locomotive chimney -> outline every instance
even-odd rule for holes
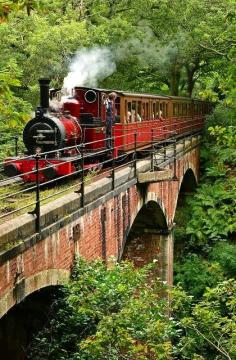
[[[39,79],[40,89],[40,107],[46,110],[49,106],[49,86],[50,80],[48,79],[42,78],[44,79]]]

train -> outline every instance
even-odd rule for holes
[[[110,156],[116,158],[122,155],[128,155],[136,151],[148,148],[152,142],[165,140],[173,136],[183,136],[188,133],[201,130],[206,116],[213,109],[210,102],[182,97],[136,93],[124,91],[84,87],[74,87],[72,95],[59,102],[58,97],[60,93],[59,89],[49,89],[50,79],[39,79],[40,91],[40,103],[35,112],[35,116],[26,123],[23,132],[23,140],[26,150],[25,156],[7,158],[4,162],[4,170],[7,176],[11,177],[20,176],[24,182],[35,182],[35,155],[39,154],[40,182],[45,182],[56,178],[75,173],[81,167],[81,143],[88,156],[90,162],[84,165],[90,169],[93,163],[98,163],[107,147],[106,134],[106,128],[107,112],[105,100],[111,92],[117,94],[114,103],[114,116],[112,128],[112,152],[105,152]]]

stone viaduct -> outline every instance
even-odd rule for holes
[[[115,189],[112,189],[112,180],[108,177],[102,177],[95,182],[92,182],[85,187],[84,207],[81,206],[81,195],[74,192],[66,195],[48,204],[42,206],[41,213],[42,233],[35,233],[35,217],[30,214],[25,214],[0,225],[0,317],[7,313],[14,305],[19,303],[27,296],[45,287],[62,284],[68,280],[75,256],[82,257],[90,260],[100,258],[107,260],[112,256],[117,259],[126,258],[132,259],[138,266],[155,259],[159,262],[160,274],[161,278],[171,284],[172,280],[173,264],[173,230],[176,207],[180,193],[191,191],[199,179],[199,152],[200,136],[195,135],[191,139],[187,138],[177,143],[176,162],[173,162],[174,150],[170,148],[167,152],[167,156],[161,170],[157,168],[154,172],[150,170],[152,162],[148,159],[138,161],[136,175],[132,166],[125,166],[115,171]],[[161,150],[154,155],[156,162],[165,156]]]

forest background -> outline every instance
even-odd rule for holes
[[[109,77],[100,79],[98,85],[102,87],[142,92],[189,96],[210,100],[216,103],[214,112],[207,120],[205,132],[205,146],[202,151],[202,181],[196,193],[176,215],[177,226],[175,234],[176,244],[179,249],[175,267],[175,281],[177,285],[172,294],[173,318],[166,317],[166,304],[158,300],[161,284],[148,283],[150,268],[135,272],[131,265],[118,265],[108,272],[101,264],[90,265],[81,263],[76,269],[72,282],[64,292],[58,303],[57,316],[37,339],[31,350],[33,359],[153,359],[234,359],[236,355],[235,320],[236,299],[235,294],[236,256],[235,235],[236,231],[235,194],[236,125],[235,88],[236,73],[235,50],[236,39],[235,0],[101,0],[54,0],[0,1],[0,42],[1,46],[0,67],[0,144],[6,143],[13,134],[19,133],[38,102],[38,77],[50,77],[52,87],[61,87],[73,58],[81,48],[97,48],[108,49],[115,69]],[[81,339],[75,336],[82,328],[84,333]]]

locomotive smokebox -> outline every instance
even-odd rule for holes
[[[42,78],[44,79],[39,79],[40,89],[40,107],[46,110],[49,106],[49,88],[50,80],[48,79]]]

